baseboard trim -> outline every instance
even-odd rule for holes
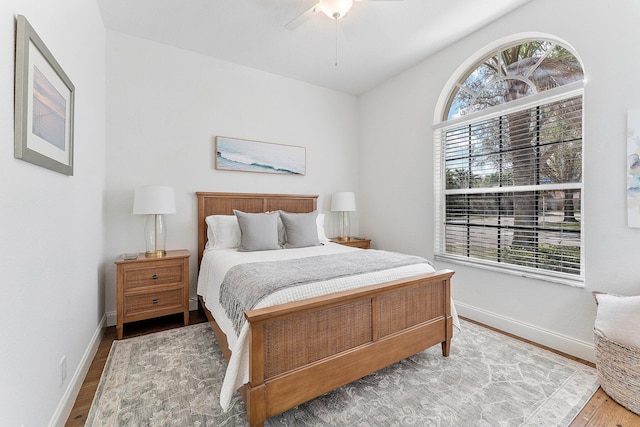
[[[486,310],[463,303],[455,301],[455,305],[459,315],[526,339],[587,361],[595,363],[595,351],[593,343],[583,341],[521,321]]]
[[[73,408],[76,399],[98,349],[105,331],[106,323],[106,315],[104,315],[100,322],[89,343],[78,366],[70,380],[66,390],[49,424],[50,427],[63,427],[65,424]]]

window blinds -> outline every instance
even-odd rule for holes
[[[458,124],[435,130],[437,148],[441,157],[438,174],[440,181],[435,183],[437,197],[436,254],[468,259],[478,262],[507,264],[514,268],[548,272],[554,274],[581,275],[582,119],[582,94],[502,114],[481,117],[471,122]]]

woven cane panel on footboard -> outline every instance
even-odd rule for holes
[[[444,293],[444,287],[438,283],[431,286],[425,287],[423,286],[410,288],[391,293],[384,294],[378,297],[377,306],[378,328],[378,337],[381,338],[439,317],[443,317],[445,308],[443,303]]]
[[[372,336],[371,299],[350,302],[350,304],[305,313],[265,324],[265,350],[265,379],[270,378],[327,357],[358,346],[371,341]]]

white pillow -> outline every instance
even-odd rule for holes
[[[318,234],[318,238],[320,242],[326,242],[330,240],[326,237],[324,226],[325,214],[318,214],[316,220]]]
[[[278,221],[277,219],[278,225],[277,224],[278,229],[278,241],[280,245],[284,247],[285,241],[285,230],[284,223],[283,223],[278,211],[268,211],[265,213],[278,212]]]
[[[236,215],[212,215],[205,218],[205,221],[207,225],[207,233],[208,241],[205,247],[215,249],[238,248],[241,242],[241,234]]]
[[[612,341],[629,346],[640,348],[640,296],[620,296],[603,293],[593,292],[595,298],[597,303],[597,313],[595,323],[595,329],[599,331],[607,338]]]

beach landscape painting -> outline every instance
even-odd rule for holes
[[[640,227],[640,110],[628,110],[627,123],[627,216],[628,226],[634,228]]]
[[[215,146],[215,169],[226,170],[296,175],[306,175],[306,148],[302,147],[234,138],[229,137],[217,136]]]
[[[18,15],[16,19],[16,54],[15,91],[15,115],[14,157],[65,175],[73,175],[73,154],[74,98],[75,88],[71,81],[24,16]]]
[[[32,130],[33,134],[52,144],[59,149],[64,151],[66,143],[65,136],[67,111],[65,98],[38,68],[34,65],[33,74],[33,95]]]

